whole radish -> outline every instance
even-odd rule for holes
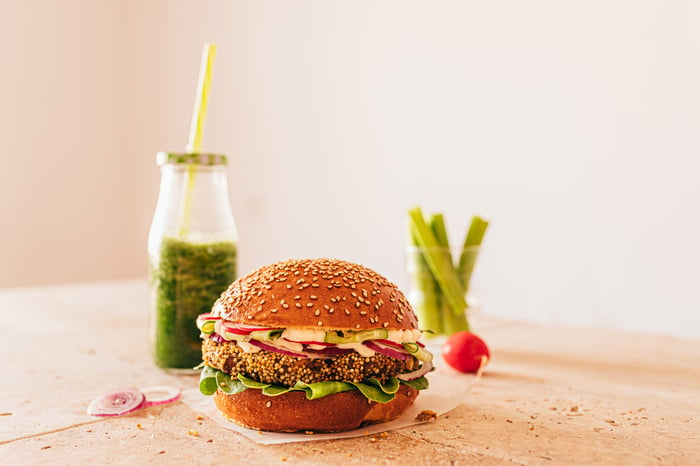
[[[467,331],[459,331],[449,336],[442,348],[442,354],[446,363],[453,368],[458,371],[466,373],[478,372],[486,365],[490,358],[490,353],[487,345],[479,336]]]

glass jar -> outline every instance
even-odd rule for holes
[[[406,247],[406,269],[409,281],[407,294],[407,298],[417,316],[420,328],[431,331],[425,334],[427,339],[443,335],[448,336],[458,331],[469,330],[474,317],[478,310],[476,303],[470,292],[470,280],[481,246],[468,246],[452,249],[444,247],[425,248],[411,244]],[[453,264],[454,275],[442,275],[443,284],[438,281],[426,259],[427,256],[437,257],[442,255],[448,265]],[[464,294],[463,308],[456,309],[450,306],[443,287],[461,290]]]
[[[236,277],[237,253],[237,232],[233,215],[230,207],[226,168],[227,161],[224,155],[197,153],[176,153],[158,152],[157,163],[161,171],[160,191],[148,239],[149,277],[150,286],[149,321],[150,346],[154,361],[158,366],[171,372],[180,373],[194,372],[193,368],[201,362],[201,343],[200,332],[196,326],[196,316],[209,312],[215,301]]]

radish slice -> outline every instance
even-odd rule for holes
[[[426,362],[417,370],[409,373],[405,373],[395,376],[400,379],[405,381],[409,381],[414,380],[423,376],[430,372],[432,370],[433,364],[430,362]]]
[[[143,393],[137,389],[130,388],[114,391],[101,396],[93,400],[89,405],[87,409],[87,413],[94,416],[118,416],[132,412],[142,407],[145,401],[145,397]]]
[[[178,400],[180,398],[181,394],[180,390],[174,387],[164,386],[153,386],[141,390],[145,397],[144,407],[161,405],[171,403]]]
[[[277,330],[276,328],[272,327],[250,326],[243,324],[227,322],[222,321],[221,326],[222,330],[227,332],[236,334],[241,335],[247,335],[254,331],[262,331]]]

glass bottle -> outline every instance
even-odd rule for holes
[[[237,253],[237,232],[233,215],[230,207],[226,168],[227,161],[224,155],[200,153],[176,153],[158,152],[157,163],[161,171],[161,182],[158,200],[148,238],[149,278],[150,287],[149,320],[150,347],[154,362],[160,367],[174,373],[189,373],[202,361],[200,332],[196,326],[196,316],[209,312],[215,301],[236,277]]]

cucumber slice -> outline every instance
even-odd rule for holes
[[[351,343],[357,343],[369,340],[382,339],[388,338],[388,333],[387,329],[380,328],[382,329],[374,329],[354,332],[354,331],[343,332],[343,336],[341,336],[336,332],[326,332],[324,342],[336,344]]]
[[[431,362],[433,359],[433,354],[416,343],[404,343],[403,345],[406,350],[410,353],[417,359],[421,361],[427,362]]]
[[[211,320],[213,321],[204,321],[200,327],[201,332],[205,334],[209,334],[214,333],[215,329],[215,321]]]

